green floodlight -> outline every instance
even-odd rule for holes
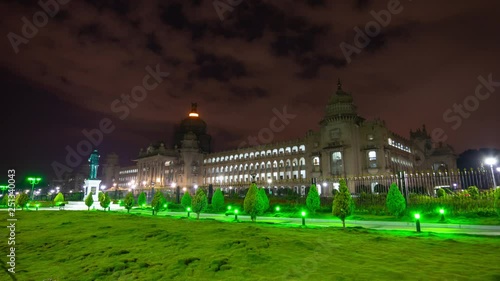
[[[187,207],[187,217],[189,218],[190,217],[191,207]]]
[[[239,213],[238,209],[235,209],[234,211],[235,217],[236,222],[238,219],[238,213]]]
[[[226,208],[229,210],[233,209],[232,208],[230,205]]]
[[[440,214],[444,214],[444,209],[441,209],[439,210]]]
[[[277,213],[278,212],[280,211],[280,207],[278,206],[277,205],[275,209]]]
[[[40,204],[36,204],[37,205],[35,205],[37,212]]]
[[[420,221],[420,213],[419,215],[418,213],[414,215],[416,220],[416,230],[419,234],[421,232]]]
[[[302,226],[305,226],[305,222],[306,212],[304,211],[301,212],[302,220]]]

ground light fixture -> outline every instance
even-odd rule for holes
[[[305,226],[305,222],[306,212],[304,211],[301,212],[302,220],[302,226]]]
[[[189,219],[190,215],[191,209],[189,206],[187,209],[187,216]]]
[[[227,208],[229,211],[233,208],[229,205]]]
[[[36,211],[38,211],[39,205],[41,204],[37,204],[35,205]]]
[[[234,212],[235,217],[235,221],[238,221],[238,213],[239,213],[238,209],[235,209]]]
[[[439,211],[441,215],[441,220],[439,221],[444,222],[445,221],[445,217],[444,214],[445,213],[444,209],[440,209]]]
[[[276,212],[280,212],[280,207],[278,206],[276,206],[275,209]]]
[[[420,219],[420,214],[416,213],[418,214],[415,214],[414,216],[416,220],[416,230],[419,234],[421,232]]]

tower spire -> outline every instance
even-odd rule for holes
[[[197,112],[197,103],[191,103],[191,110],[189,114],[189,117],[199,117],[199,114]]]

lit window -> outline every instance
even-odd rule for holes
[[[332,155],[332,166],[331,164],[332,174],[335,175],[341,175],[343,171],[342,154],[341,152],[333,152]]]
[[[372,168],[376,168],[377,166],[377,158],[376,151],[369,151],[368,153],[369,167]]]
[[[320,157],[314,157],[313,160],[313,165],[315,166],[319,166],[320,165],[319,158]]]

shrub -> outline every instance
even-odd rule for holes
[[[339,191],[334,198],[332,211],[333,215],[338,217],[342,220],[343,228],[345,228],[345,218],[349,216],[353,213],[354,209],[354,204],[350,193],[347,187],[346,181],[342,178],[339,183],[340,184]]]
[[[255,221],[258,214],[261,213],[264,208],[264,205],[262,201],[261,196],[258,195],[259,191],[255,183],[252,183],[249,188],[244,200],[244,209],[246,213],[250,215],[252,221]]]
[[[270,205],[270,201],[266,192],[266,189],[264,188],[260,188],[258,192],[259,197],[260,197],[259,199],[262,203],[262,208],[259,214],[261,215],[267,211],[269,209]]]
[[[186,209],[192,205],[192,198],[190,193],[189,192],[185,192],[181,200],[181,205]]]
[[[307,195],[306,204],[307,207],[310,212],[314,214],[316,211],[316,210],[320,208],[320,197],[318,191],[318,190],[315,184],[312,184]]]
[[[64,196],[60,191],[56,196],[53,201],[54,201],[55,205],[57,206],[63,203],[64,201]]]
[[[157,214],[165,203],[166,202],[164,196],[162,192],[156,192],[151,203],[153,211],[153,215]]]
[[[28,195],[29,194],[27,194],[23,192],[18,197],[16,201],[16,204],[21,207],[22,210],[24,210],[24,208],[28,203],[30,199]]]
[[[196,213],[197,215],[197,219],[199,219],[200,213],[204,211],[207,208],[208,204],[208,200],[202,188],[198,188],[194,197],[192,201],[192,211]]]
[[[141,192],[138,197],[137,202],[139,206],[139,207],[143,208],[146,205],[147,201],[146,195],[145,192]]]
[[[88,208],[89,211],[91,206],[92,206],[94,202],[92,194],[93,193],[89,193],[86,198],[85,200],[85,204]]]
[[[447,195],[445,190],[444,188],[441,188],[437,189],[436,193],[437,197],[445,197]]]
[[[404,198],[398,187],[394,182],[390,187],[388,194],[387,193],[386,204],[387,208],[391,214],[397,217],[398,217],[402,214],[403,214],[406,208],[406,203]]]
[[[469,186],[467,189],[468,194],[473,198],[475,198],[479,197],[479,189],[475,186]]]
[[[4,195],[0,204],[3,206],[7,206],[8,204],[8,194],[4,194]]]
[[[99,201],[101,206],[104,210],[109,207],[109,206],[111,202],[110,198],[108,194],[109,193],[105,193],[101,198],[103,199]]]
[[[212,207],[215,212],[217,212],[221,210],[223,208],[224,204],[224,196],[220,188],[218,188],[215,192],[212,198]]]
[[[130,210],[134,205],[135,203],[135,199],[132,192],[128,192],[123,202],[124,206],[127,210],[128,214]]]
[[[500,188],[496,188],[495,190],[494,205],[495,210],[498,215],[500,216]]]

